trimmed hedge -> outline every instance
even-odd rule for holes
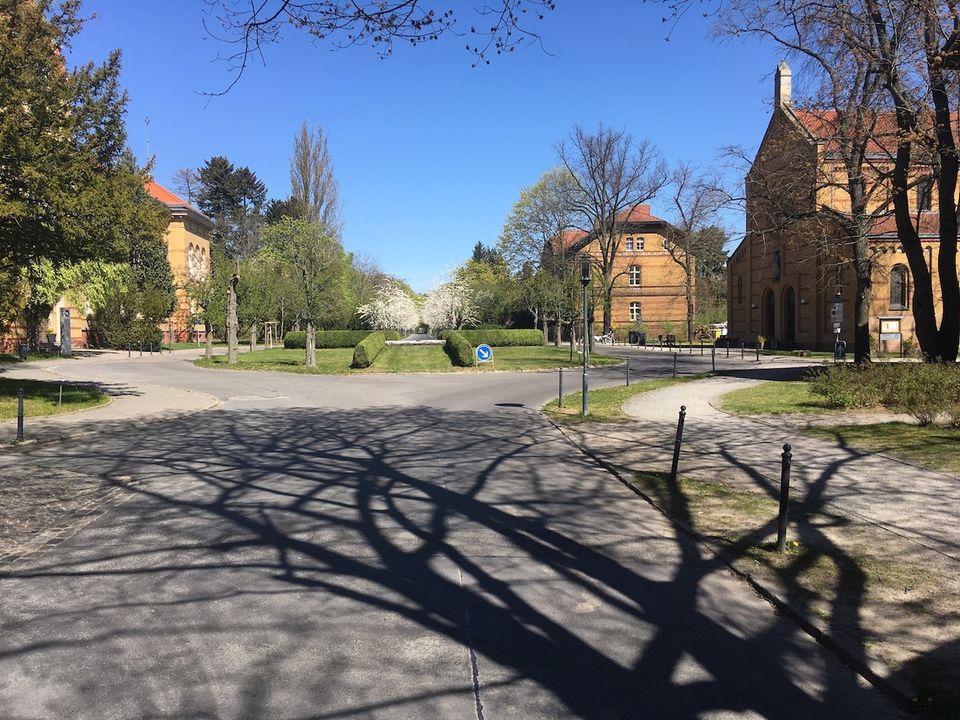
[[[319,349],[334,348],[350,348],[355,346],[372,333],[368,330],[317,330],[316,334],[315,347]],[[288,349],[304,349],[306,345],[306,331],[289,331],[284,337],[284,347]],[[400,340],[400,333],[396,331],[383,331],[386,340]]]
[[[440,333],[440,339],[446,339],[449,333],[456,332],[462,335],[467,342],[475,346],[482,344],[498,347],[525,346],[542,346],[544,342],[543,330],[533,329],[498,329],[445,330]]]
[[[356,368],[366,368],[370,366],[385,346],[386,338],[384,332],[374,332],[367,335],[362,341],[357,344],[355,348],[351,367]]]
[[[452,363],[457,366],[464,367],[468,367],[474,365],[473,358],[474,355],[473,348],[469,342],[460,331],[447,331],[445,339],[444,350],[450,358]]]

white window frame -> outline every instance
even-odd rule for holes
[[[631,322],[639,322],[642,316],[641,311],[641,302],[630,302],[628,307],[629,309],[629,317]]]
[[[631,237],[625,239],[625,250],[631,253],[634,249],[634,239]]]
[[[628,282],[630,287],[640,287],[642,283],[642,271],[640,265],[630,265],[628,272]]]
[[[644,250],[644,239],[645,238],[641,237],[636,238],[635,251],[640,252]]]

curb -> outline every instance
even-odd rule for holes
[[[614,466],[601,458],[591,450],[574,441],[561,426],[542,413],[547,420],[573,447],[591,460],[652,507],[704,551],[720,562],[734,575],[775,608],[777,612],[790,619],[816,642],[824,647],[874,687],[893,701],[901,709],[913,714],[915,710],[910,693],[903,691],[893,683],[876,673],[865,663],[848,651],[845,647],[771,590],[760,583],[749,573],[739,569],[718,549],[713,546],[693,528],[673,517],[651,497],[633,484]]]

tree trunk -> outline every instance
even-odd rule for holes
[[[250,352],[256,351],[257,331],[257,325],[256,321],[252,321],[250,326],[249,333],[249,338]]]
[[[204,357],[209,360],[213,358],[213,340],[212,329],[209,321],[205,319],[204,321],[205,335],[205,346]]]
[[[313,320],[307,320],[306,340],[305,351],[305,365],[308,367],[316,367],[316,352],[315,341],[316,343],[315,326]]]
[[[570,336],[570,359],[571,364],[574,361],[575,357],[577,339],[576,332],[576,320],[571,321]]]
[[[867,240],[865,235],[862,239],[864,253],[855,262],[855,268],[857,285],[854,306],[854,359],[857,364],[871,361],[871,338],[869,324],[872,292],[871,261],[866,255]],[[857,246],[861,244],[858,239]]]
[[[232,365],[237,363],[238,345],[238,331],[237,308],[236,286],[239,278],[235,273],[231,279],[228,289],[228,307],[227,330],[228,356],[227,362]]]
[[[612,304],[613,282],[606,272],[603,279],[604,286],[603,291],[603,311],[602,316],[603,334],[608,334],[612,328]],[[591,329],[591,339],[593,334],[593,317],[590,321]]]
[[[555,347],[559,347],[561,345],[562,335],[562,323],[558,317],[554,326],[554,343]]]
[[[548,322],[547,318],[545,314],[541,314],[541,318],[543,338],[543,344],[545,347],[548,343],[549,331]]]

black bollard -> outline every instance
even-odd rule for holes
[[[139,348],[139,356],[142,357],[143,355],[143,344],[141,341]]]
[[[788,511],[790,476],[790,472],[792,460],[791,446],[788,444],[784,444],[782,453],[778,525],[777,548],[777,552],[784,552],[786,541],[786,534],[788,518]]]
[[[757,343],[756,348],[756,361],[759,362],[760,360],[760,345],[761,344]]]
[[[716,361],[715,363],[716,356],[715,347],[711,347],[711,356],[712,372],[716,373]]]
[[[673,356],[673,377],[676,378],[677,376],[677,357],[678,353],[674,353]]]
[[[17,422],[17,429],[16,438],[17,442],[22,442],[24,439],[24,391],[22,387],[19,387],[17,394],[18,403]]]
[[[563,399],[563,367],[559,367],[559,377],[558,400],[558,408],[564,408]]]
[[[729,358],[729,354],[730,346],[728,341],[726,344],[726,358]]]
[[[626,386],[629,387],[630,385],[630,359],[628,356],[626,359]]]
[[[128,358],[131,357],[131,347],[129,343],[128,344]]]
[[[675,483],[677,478],[678,464],[686,412],[685,406],[681,406],[677,428],[673,456],[671,472],[671,480]]]
[[[700,342],[700,351],[701,349],[700,355],[703,356],[704,354],[704,345],[702,339]]]
[[[742,339],[740,342],[741,356],[741,360],[745,359],[744,358],[744,343]]]

